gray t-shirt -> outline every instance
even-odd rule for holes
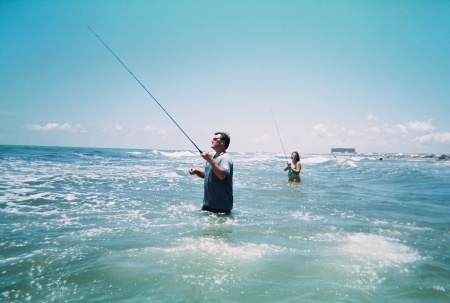
[[[226,178],[224,180],[220,180],[215,174],[210,164],[206,163],[205,169],[204,186],[204,196],[203,205],[209,207],[219,210],[224,210],[228,211],[232,210],[233,206],[233,161],[228,153],[223,153],[223,154],[213,159],[219,166],[223,168],[226,174]]]

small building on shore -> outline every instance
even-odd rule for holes
[[[331,151],[331,153],[356,153],[356,152],[355,148],[332,148]]]

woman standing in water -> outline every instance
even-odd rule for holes
[[[301,170],[301,166],[299,153],[295,151],[291,154],[292,164],[288,162],[284,170],[284,171],[288,171],[288,181],[293,182],[301,182],[301,179],[299,175]]]

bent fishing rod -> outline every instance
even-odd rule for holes
[[[109,47],[98,35],[92,28],[88,26],[89,29],[99,40],[114,56],[123,66],[133,77],[142,87],[167,115],[190,141],[201,154],[202,152],[197,146],[185,132],[172,117],[156,99],[150,92],[141,82],[133,73],[122,61]]]
[[[287,158],[283,143],[281,137],[280,133],[279,132],[277,124],[273,113],[271,107],[270,109],[271,113],[276,127],[277,131],[280,141],[281,144],[284,152],[284,154],[286,161],[288,161]]]

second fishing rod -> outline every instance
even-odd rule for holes
[[[150,96],[159,106],[167,115],[181,131],[189,140],[195,147],[201,154],[202,152],[197,146],[185,132],[172,117],[156,99],[150,92],[142,83],[133,73],[122,61],[110,48],[99,36],[92,28],[88,26],[89,29],[99,40],[114,56],[122,65],[133,77]]]
[[[281,136],[278,129],[277,123],[274,116],[272,109],[270,108],[271,113],[275,124],[276,128],[282,147],[286,161],[287,163],[288,161],[285,150],[281,137]]]

